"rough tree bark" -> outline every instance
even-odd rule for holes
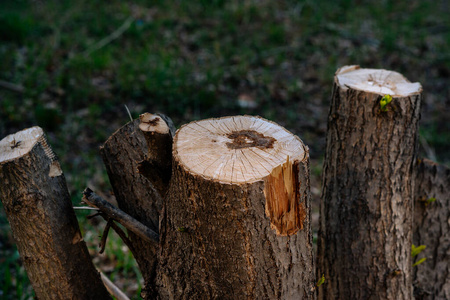
[[[425,250],[419,255],[418,259],[425,257],[426,261],[413,268],[414,274],[414,294],[416,299],[450,299],[450,195],[449,191],[450,183],[450,169],[426,159],[421,159],[415,167],[415,202],[413,232],[413,243],[417,246],[422,245],[426,246]]]
[[[189,123],[178,131],[173,143],[173,169],[170,187],[163,205],[160,233],[161,238],[160,259],[158,270],[158,288],[162,299],[315,299],[312,236],[310,228],[309,159],[308,149],[300,139],[278,125],[258,117],[242,116],[206,120]]]
[[[413,205],[413,177],[412,168],[415,154],[422,87],[417,83],[411,83],[398,73],[384,70],[361,69],[357,66],[348,66],[338,70],[336,74],[328,123],[327,144],[324,163],[323,186],[318,247],[318,276],[325,274],[326,281],[319,289],[319,299],[412,299],[411,252]],[[385,95],[393,96],[392,102],[386,101]],[[386,105],[383,109],[379,103],[383,100]]]
[[[33,127],[6,137],[0,142],[0,196],[20,254],[29,278],[38,299],[111,299],[92,263],[86,246],[81,234],[66,185],[65,179],[56,156],[48,145],[42,129],[38,127]]]
[[[174,132],[173,125],[168,117],[148,114],[144,114],[141,118],[144,121],[141,128],[148,132],[147,138],[139,127],[141,121],[137,120],[130,122],[115,132],[105,143],[101,149],[101,153],[119,208],[154,231],[159,232],[159,216],[166,187],[170,178],[166,172],[167,164],[171,165],[171,143],[167,143]],[[145,282],[141,294],[142,298],[151,299],[156,297],[155,282],[158,247],[141,238],[129,230],[130,249],[134,256],[142,273]],[[147,140],[151,141],[151,130],[161,131],[165,133],[156,133],[162,142],[149,149],[147,145]],[[162,173],[159,168],[161,157],[166,157]],[[153,126],[150,121],[159,126]],[[165,176],[159,177],[160,173]]]

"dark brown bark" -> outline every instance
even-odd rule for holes
[[[324,164],[323,185],[318,246],[318,269],[317,276],[325,275],[326,281],[319,289],[319,299],[412,299],[411,252],[413,200],[413,179],[412,168],[415,152],[421,93],[413,93],[407,96],[395,96],[384,112],[379,106],[383,94],[358,90],[347,85],[341,86],[336,78],[332,96],[328,122],[327,144]],[[386,82],[373,80],[368,82],[382,87]]]
[[[147,147],[148,151],[144,161],[142,161],[138,167],[140,173],[147,177],[162,197],[164,197],[167,191],[171,175],[172,167],[172,130],[163,118],[155,114],[145,113],[140,116],[140,123],[139,127],[143,134],[147,143]],[[170,120],[167,116],[165,119]]]
[[[180,151],[174,142],[173,172],[170,186],[164,206],[161,223],[161,251],[158,272],[158,288],[162,299],[315,299],[314,284],[314,275],[310,221],[309,165],[307,148],[303,146],[306,153],[302,161],[287,161],[282,172],[271,172],[275,179],[240,183],[228,183],[190,172],[179,158]],[[284,223],[291,230],[285,230],[280,217],[275,223],[267,214],[266,201],[277,201],[266,198],[272,189],[278,189],[278,193],[293,191],[296,204],[291,206],[286,202],[287,207],[298,205],[296,218],[298,227],[294,230],[289,222]],[[241,147],[258,147],[258,136],[250,143],[250,135],[237,130],[243,137],[234,139]],[[196,131],[192,123],[183,128]],[[240,152],[232,147],[231,153]],[[212,142],[221,142],[219,137]],[[218,159],[223,153],[217,153]],[[228,146],[235,145],[228,141]],[[174,140],[180,135],[181,129]],[[234,124],[239,124],[237,118]],[[265,158],[259,157],[260,162]],[[256,159],[253,164],[258,165]]]
[[[413,244],[416,246],[425,245],[426,249],[418,255],[415,261],[425,257],[427,260],[413,268],[414,280],[414,294],[416,299],[450,299],[450,195],[449,191],[450,183],[450,169],[442,165],[437,164],[427,159],[418,160],[415,170],[415,202],[413,230]]]
[[[116,221],[122,225],[128,230],[132,232],[148,242],[153,243],[157,246],[159,242],[159,234],[154,231],[121,210],[117,208],[96,194],[88,188],[86,188],[83,193],[83,201],[93,208],[98,208],[101,213],[105,216],[108,221]],[[108,224],[106,228],[109,228]]]
[[[140,121],[136,120],[127,124],[114,133],[105,143],[101,149],[101,153],[105,164],[112,187],[118,203],[119,208],[154,231],[159,233],[159,215],[162,203],[161,186],[155,189],[155,184],[137,171],[144,163],[146,170],[150,170],[154,165],[146,159],[148,152],[147,142],[142,132],[139,128]],[[130,248],[139,266],[145,281],[145,286],[141,294],[143,298],[151,299],[156,297],[155,283],[157,256],[157,247],[152,243],[147,242],[132,232],[129,232]]]
[[[40,136],[30,149],[21,149],[21,145],[26,145],[23,140],[18,146],[16,141],[14,150],[20,152],[19,156],[10,160],[1,160],[0,165],[0,196],[21,257],[31,283],[38,299],[111,299],[102,282],[99,274],[92,264],[85,242],[83,241],[67,188],[65,178],[51,149],[47,144],[45,136],[40,128],[33,127],[29,139]]]

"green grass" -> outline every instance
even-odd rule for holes
[[[145,111],[166,113],[179,125],[196,119],[238,114],[257,114],[277,122],[300,136],[311,149],[312,160],[315,165],[323,156],[328,108],[334,73],[338,67],[349,64],[358,64],[364,67],[391,69],[404,74],[409,80],[422,82],[425,98],[422,108],[421,134],[435,151],[438,161],[450,164],[448,131],[450,59],[450,26],[448,6],[445,1],[271,1],[138,1],[133,2],[112,0],[106,5],[100,1],[1,1],[0,6],[0,79],[24,88],[21,94],[0,88],[0,138],[30,126],[39,125],[47,132],[50,142],[61,161],[74,202],[78,202],[86,185],[105,192],[111,189],[97,148],[117,129],[130,119],[123,105],[128,106],[134,118]],[[121,265],[126,258],[111,250],[118,269],[132,271],[135,263],[128,261]],[[258,105],[254,108],[239,107],[237,100],[240,94],[250,95]],[[124,25],[130,25],[115,39],[99,48],[100,43]],[[81,218],[81,226],[86,234],[98,230]],[[21,278],[15,270],[10,277]],[[315,172],[320,183],[320,169]],[[117,238],[110,241],[120,246]],[[9,285],[2,283],[1,290]]]

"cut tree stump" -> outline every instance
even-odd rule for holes
[[[312,237],[310,223],[309,162],[308,149],[300,139],[278,125],[258,117],[246,116],[237,116],[198,121],[182,126],[175,136],[173,146],[173,167],[171,183],[163,207],[160,234],[161,243],[157,282],[160,298],[168,299],[315,299]]]
[[[172,144],[167,144],[167,139],[163,138],[158,140],[165,142],[149,149],[146,142],[155,126],[143,126],[144,130],[148,131],[147,140],[140,127],[140,120],[134,120],[116,131],[104,144],[101,148],[101,153],[119,208],[154,231],[159,233],[159,214],[170,177],[167,177],[167,165],[171,166],[171,150]],[[158,247],[128,230],[128,236],[130,243],[130,249],[138,264],[145,282],[140,296],[146,299],[152,299],[156,297],[155,282]],[[162,151],[166,161],[162,163],[164,178],[156,176],[162,173],[157,169],[161,165],[158,151]],[[152,121],[159,124],[158,129],[169,127],[161,122],[155,122],[156,114]],[[171,135],[175,130],[171,129],[163,132]],[[156,158],[157,163],[150,158]]]
[[[425,245],[425,250],[419,254],[415,260],[417,261],[422,258],[427,258],[424,262],[413,268],[414,280],[414,295],[416,300],[441,299],[450,299],[450,189],[450,169],[426,159],[421,159],[415,167],[415,201],[413,231],[413,242],[414,246]]]
[[[48,145],[43,130],[38,127],[33,127],[8,136],[0,141],[0,198],[3,204],[20,255],[37,298],[42,299],[111,299],[100,278],[99,274],[93,265],[80,231],[63,174],[56,156]]]
[[[362,69],[357,66],[346,66],[336,72],[328,123],[327,144],[324,163],[323,185],[318,246],[318,276],[325,275],[326,281],[319,289],[319,299],[412,299],[412,266],[411,253],[413,206],[413,165],[417,141],[417,132],[422,89],[420,83],[411,83],[398,73],[386,70]],[[386,101],[385,95],[392,95],[392,102]]]

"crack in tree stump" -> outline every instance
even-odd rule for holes
[[[161,250],[157,281],[162,298],[191,299],[233,299],[237,296],[248,299],[314,299],[314,273],[312,257],[312,236],[310,226],[309,177],[309,158],[308,149],[300,139],[275,123],[254,116],[237,116],[197,121],[182,126],[174,138],[173,151],[173,168],[171,182],[164,204],[161,222]]]

